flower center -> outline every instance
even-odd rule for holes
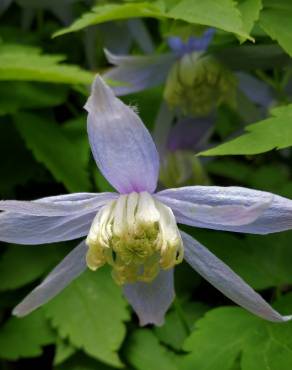
[[[138,193],[134,192],[128,195],[122,195],[116,200],[110,202],[99,211],[94,219],[87,237],[86,242],[89,248],[86,258],[88,267],[93,271],[107,263],[113,267],[112,274],[115,281],[119,284],[132,283],[138,281],[150,282],[156,277],[160,269],[169,269],[182,261],[183,255],[183,246],[180,234],[172,210],[155,199],[147,192]]]

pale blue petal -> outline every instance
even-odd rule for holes
[[[0,241],[28,245],[35,245],[44,244],[76,239],[87,235],[96,212],[86,214],[70,216],[56,216],[52,217],[42,216],[34,216],[17,213],[7,212],[0,213]]]
[[[210,283],[230,299],[247,310],[260,317],[273,322],[284,322],[290,320],[292,316],[282,316],[276,311],[257,293],[246,283],[226,265],[202,245],[187,234],[181,231],[185,249],[185,259],[192,267]]]
[[[154,143],[150,134],[134,110],[127,106],[122,101],[115,97],[113,92],[103,81],[100,77],[96,77],[92,89],[92,93],[86,104],[85,108],[88,112],[87,128],[92,152],[98,167],[108,181],[121,193],[125,193],[147,191],[151,193],[156,189],[159,169],[159,157]]]
[[[171,207],[178,222],[184,224],[198,227],[238,232],[258,234],[265,234],[292,229],[292,200],[271,193],[239,187],[197,186],[165,190],[156,194],[157,198],[170,207]]]
[[[166,78],[170,68],[176,59],[175,55],[171,53],[167,54],[146,56],[118,56],[113,54],[106,50],[104,51],[109,62],[116,66],[112,68],[102,76],[114,81],[120,82],[122,86],[117,86],[113,87],[115,94],[119,96],[125,95],[136,92],[142,91],[148,88],[156,86],[164,82]]]
[[[37,216],[68,216],[79,215],[96,211],[107,202],[117,197],[118,195],[114,193],[102,193],[98,194],[84,193],[75,193],[77,194],[63,195],[43,198],[32,201],[24,201],[12,200],[0,201],[0,211],[7,211]]]
[[[37,286],[34,290],[25,297],[22,302],[17,305],[13,310],[13,314],[19,317],[22,317],[30,313],[34,310],[46,303],[58,294],[87,268],[85,256],[86,256],[87,248],[84,240],[64,258],[52,271],[44,280],[41,284]]]
[[[133,38],[139,46],[143,52],[148,53],[153,53],[154,49],[154,45],[149,32],[142,19],[136,18],[137,19],[133,18],[127,21],[128,27]]]
[[[173,275],[173,269],[166,271],[162,270],[153,282],[149,283],[139,282],[132,284],[127,284],[124,288],[124,294],[138,316],[141,327],[148,324],[153,324],[158,326],[163,325],[165,314],[175,297]]]
[[[238,79],[239,84],[238,85],[239,89],[252,101],[266,108],[270,106],[275,98],[271,87],[262,81],[247,73],[243,72],[237,72],[236,75]]]
[[[205,117],[199,117],[195,118],[189,117],[180,119],[172,128],[169,133],[168,141],[167,146],[170,151],[185,150],[192,150],[195,152],[202,150],[208,139],[212,133],[215,125],[215,117],[212,115]]]

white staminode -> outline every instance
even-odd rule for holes
[[[94,219],[87,237],[86,242],[89,248],[87,255],[87,264],[90,269],[95,270],[108,262],[113,268],[112,274],[115,280],[118,284],[132,283],[138,281],[150,282],[156,277],[160,269],[168,269],[181,262],[183,258],[183,246],[180,234],[172,210],[155,199],[147,192],[138,193],[134,192],[127,195],[122,195],[116,200],[110,202],[99,211]]]

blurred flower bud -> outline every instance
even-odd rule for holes
[[[208,55],[203,55],[197,52],[185,55],[174,64],[168,76],[164,93],[164,97],[168,104],[173,108],[180,108],[185,115],[198,116],[202,116],[207,115],[215,109],[218,105],[225,103],[235,107],[236,101],[236,79],[233,74],[229,70],[213,57]]]

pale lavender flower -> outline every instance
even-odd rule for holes
[[[104,51],[109,62],[115,66],[103,75],[104,77],[109,79],[118,81],[124,83],[120,86],[116,86],[113,88],[117,96],[121,96],[136,92],[159,85],[165,81],[169,73],[171,68],[177,60],[182,58],[184,55],[191,54],[194,52],[202,53],[207,50],[207,48],[212,39],[214,33],[214,29],[207,29],[201,37],[192,36],[184,43],[180,37],[173,36],[168,38],[168,44],[171,50],[171,52],[163,54],[143,55],[138,56],[124,55],[119,56],[114,54],[108,50]]]
[[[177,228],[177,223],[211,229],[260,234],[277,232],[292,229],[292,201],[270,193],[238,187],[194,186],[165,190],[155,193],[159,169],[159,156],[151,136],[136,113],[114,96],[113,92],[98,76],[94,82],[90,96],[85,107],[88,112],[87,129],[92,152],[98,167],[105,177],[116,189],[118,193],[80,193],[56,196],[30,201],[0,201],[0,209],[4,211],[0,215],[0,240],[11,243],[30,244],[43,244],[86,237],[12,312],[18,316],[23,316],[50,300],[88,267],[94,270],[106,263],[111,264],[114,279],[123,286],[125,296],[138,315],[141,325],[152,323],[159,325],[163,323],[164,315],[174,298],[173,267],[184,258],[197,272],[233,301],[255,314],[270,321],[281,322],[289,320],[291,316],[282,316],[227,266],[197,241]]]

